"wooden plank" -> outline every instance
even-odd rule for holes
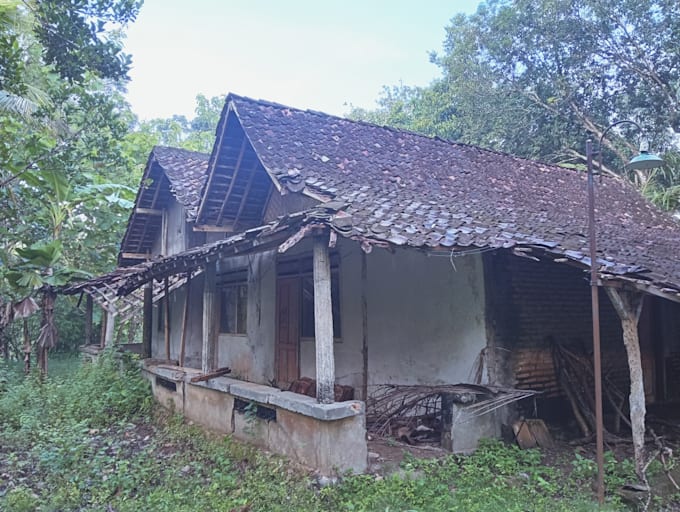
[[[230,233],[234,232],[233,226],[225,226],[203,225],[196,225],[193,227],[193,231],[200,232],[213,232],[226,233]]]
[[[240,201],[239,207],[233,222],[234,227],[237,225],[244,208],[246,205],[249,195],[248,195],[257,174],[258,165],[257,163],[252,167],[248,181]]]
[[[113,345],[114,341],[115,329],[114,331],[116,313],[111,311],[106,311],[106,324],[104,340],[104,346],[109,347]]]
[[[182,321],[182,326],[180,346],[179,357],[179,365],[184,367],[185,351],[186,341],[188,325],[188,318],[190,301],[191,285],[191,272],[188,272],[187,275],[186,280],[185,297],[183,314]]]
[[[215,220],[216,224],[220,222],[227,203],[230,197],[230,194],[233,189],[237,179],[240,169],[241,169],[242,159],[245,152],[248,144],[247,139],[244,135],[238,158],[234,168],[228,188],[225,194],[221,205],[220,210]]]
[[[207,173],[208,177],[205,187],[205,191],[204,196],[199,205],[198,211],[195,220],[200,221],[203,215],[206,202],[205,199],[211,194],[209,194],[212,189],[212,183],[214,179],[217,162],[220,160],[219,150],[212,163],[212,168],[209,168]],[[229,106],[224,116],[224,121],[218,138],[214,146],[221,149],[228,122],[229,116],[231,112],[231,106]]]
[[[92,296],[88,294],[86,298],[85,323],[85,344],[89,346],[92,342],[93,326],[93,301]]]
[[[144,287],[143,320],[142,347],[142,358],[151,358],[152,349],[153,317],[153,286],[151,282]]]
[[[219,315],[219,299],[216,286],[216,262],[207,263],[204,273],[203,308],[202,371],[205,374],[212,372],[215,368],[216,360],[218,329],[217,330]]]
[[[314,237],[313,256],[314,300],[315,332],[316,364],[317,398],[318,403],[334,403],[335,368],[334,364],[333,327],[333,320],[331,296],[331,278],[330,261],[328,245],[328,233]]]
[[[231,372],[231,368],[227,367],[224,367],[209,373],[192,377],[190,380],[191,383],[201,382],[213,379],[222,376]]]
[[[151,259],[151,254],[149,253],[140,253],[126,252],[122,252],[121,254],[121,258],[126,259],[133,259],[146,260]]]
[[[164,280],[164,304],[163,302],[164,310],[164,333],[165,347],[166,359],[170,359],[170,319],[169,296],[169,280],[167,276]]]
[[[150,215],[159,216],[163,215],[163,210],[150,208],[148,208],[139,207],[135,208],[135,214]]]

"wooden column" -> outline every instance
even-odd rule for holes
[[[638,331],[638,324],[643,303],[644,295],[639,292],[628,291],[605,287],[607,292],[620,318],[623,332],[623,340],[627,354],[630,377],[630,393],[629,397],[630,417],[635,459],[636,471],[639,477],[643,478],[645,459],[644,447],[646,406],[642,365]]]
[[[204,273],[203,308],[202,357],[202,369],[203,373],[207,373],[216,369],[217,336],[218,336],[217,330],[219,314],[219,299],[216,286],[216,263],[213,262],[206,265]]]
[[[85,322],[85,331],[84,335],[85,339],[85,345],[89,345],[92,343],[93,327],[93,300],[89,293],[86,297]]]
[[[142,358],[150,358],[152,349],[153,323],[153,281],[151,281],[144,287],[143,318],[142,347]]]
[[[116,314],[114,311],[107,311],[105,312],[106,318],[105,332],[104,339],[104,346],[107,347],[114,345],[115,324],[115,320]]]
[[[191,283],[191,272],[188,272],[186,277],[184,305],[181,329],[181,339],[180,343],[179,356],[178,358],[180,366],[184,366],[186,342],[188,327],[188,319],[190,303]]]
[[[164,334],[165,348],[166,360],[170,360],[171,351],[170,348],[170,305],[169,301],[170,297],[169,288],[169,280],[167,276],[164,281],[164,295],[163,299],[164,311]]]
[[[328,234],[314,237],[313,257],[314,301],[315,331],[316,366],[317,398],[319,403],[332,403],[334,399],[335,372],[334,363],[332,302],[331,295],[331,279],[330,262],[328,246]]]

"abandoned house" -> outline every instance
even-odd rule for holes
[[[150,155],[121,246],[117,271],[67,288],[66,293],[87,295],[90,318],[93,301],[103,307],[102,345],[113,343],[114,325],[143,310],[143,367],[158,400],[209,428],[249,441],[323,471],[364,471],[367,465],[367,422],[399,409],[384,398],[397,389],[404,404],[409,390],[438,398],[440,441],[452,451],[471,451],[481,437],[495,437],[518,410],[504,405],[533,392],[539,415],[573,410],[586,435],[589,423],[577,411],[578,381],[575,361],[592,361],[585,173],[462,144],[229,94],[218,125],[211,155],[157,146]],[[622,327],[628,317],[613,306],[621,296],[642,303],[637,331],[646,400],[649,405],[680,399],[680,262],[680,227],[675,220],[648,203],[624,180],[603,176],[597,182],[597,222],[602,344],[608,430],[623,417],[630,380]],[[86,340],[94,338],[90,321]],[[379,402],[386,410],[370,410]]]

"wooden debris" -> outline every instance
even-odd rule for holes
[[[525,449],[538,447],[545,448],[551,448],[554,444],[553,440],[543,420],[539,419],[523,419],[514,423],[512,427],[517,442],[520,448]]]
[[[193,383],[206,381],[222,376],[231,372],[231,369],[228,367],[224,367],[214,371],[200,375],[195,376],[190,379],[190,382]]]
[[[400,426],[407,425],[413,428],[420,424],[435,422],[441,424],[442,406],[442,394],[454,402],[464,404],[471,419],[494,411],[501,407],[522,399],[536,395],[537,391],[494,387],[470,384],[433,386],[417,385],[402,386],[390,385],[380,386],[367,401],[367,423],[369,432],[381,436],[387,435]]]

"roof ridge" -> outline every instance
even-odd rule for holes
[[[511,158],[518,161],[528,162],[547,166],[561,171],[582,172],[575,168],[562,166],[558,164],[516,155],[511,153],[470,143],[450,140],[437,135],[429,135],[406,129],[386,125],[382,125],[362,120],[356,120],[333,114],[329,114],[318,110],[298,108],[268,100],[258,99],[233,93],[227,93],[225,104],[227,104],[233,99],[241,100],[261,105],[284,109],[288,109],[321,117],[335,119],[374,128],[386,130],[399,134],[410,135],[430,141],[435,141],[445,143],[452,146],[459,146]],[[605,177],[615,179],[612,175],[602,175]]]

